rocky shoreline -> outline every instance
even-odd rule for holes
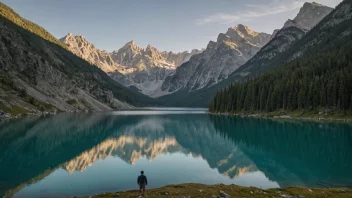
[[[291,119],[298,120],[317,121],[329,121],[348,122],[348,123],[352,122],[352,118],[334,117],[329,117],[328,115],[320,116],[319,114],[312,116],[302,116],[282,115],[277,115],[263,114],[259,113],[253,114],[247,113],[249,114],[243,113],[218,113],[208,112],[209,114],[216,115],[236,116],[245,117],[263,118],[272,119]]]
[[[311,198],[309,197],[318,198],[330,197],[343,198],[352,197],[352,190],[343,188],[317,188],[295,187],[288,187],[268,189],[262,189],[254,187],[243,187],[232,184],[232,185],[217,184],[215,185],[193,184],[179,184],[177,185],[171,185],[147,190],[146,197],[157,197],[192,198],[200,197],[213,198],[233,198],[237,197],[258,198]],[[114,192],[106,193],[90,196],[89,197],[99,198],[104,197],[140,197],[138,190],[130,190],[132,191]]]
[[[14,115],[7,113],[1,113],[0,111],[0,121],[3,120],[7,120],[23,118],[29,117],[42,116],[51,115],[55,115],[58,113],[56,112],[42,112],[34,113],[20,114]]]

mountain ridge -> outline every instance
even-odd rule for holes
[[[102,71],[96,67],[71,53],[62,43],[41,27],[21,17],[11,9],[4,4],[0,3],[0,58],[0,109],[9,115],[16,115],[37,114],[43,112],[72,111],[99,111],[110,110],[114,108],[128,108],[132,105],[145,105],[148,103],[152,104],[153,100],[134,91],[128,89],[113,81]]]
[[[178,66],[183,63],[189,60],[192,56],[201,52],[201,50],[197,50],[195,49],[190,52],[186,51],[177,53],[169,52],[162,52],[157,49],[150,44],[145,48],[139,47],[134,40],[133,40],[125,44],[121,49],[112,52],[111,56],[116,63],[122,66],[133,69],[133,71],[124,75],[132,82],[129,86],[133,86],[142,93],[153,97],[154,93],[158,90],[165,79],[169,74],[173,73]],[[119,82],[119,79],[113,78]]]
[[[308,33],[310,33],[309,29],[306,29],[293,20],[288,20],[282,29],[274,31],[275,36],[273,36],[267,44],[254,56],[230,75],[228,78],[218,83],[211,87],[191,92],[188,92],[183,90],[178,93],[177,92],[168,96],[165,96],[158,98],[161,102],[165,102],[167,105],[171,105],[180,106],[178,105],[192,106],[196,104],[199,106],[207,106],[212,98],[216,94],[217,90],[225,87],[234,82],[237,82],[258,75],[263,72],[271,69],[281,64],[281,57],[288,53],[287,51],[296,43]],[[321,6],[326,10],[325,15],[331,12],[332,8]],[[302,12],[303,6],[295,18],[301,16]],[[313,29],[317,25],[313,23],[314,24],[310,24]],[[313,11],[313,16],[317,15]],[[190,100],[186,98],[193,98]],[[305,5],[307,7],[307,2]]]
[[[270,40],[270,34],[256,32],[245,26],[240,24],[232,28],[229,28],[226,33],[221,33],[219,34],[216,42],[210,41],[206,49],[201,53],[192,57],[189,61],[177,68],[175,73],[167,77],[161,88],[161,95],[172,93],[183,89],[192,91],[204,88],[212,85],[222,80],[227,78],[230,73],[231,73],[248,60],[263,46]]]

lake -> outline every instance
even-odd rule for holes
[[[140,171],[144,170],[149,182],[148,188],[159,187],[170,184],[191,183],[215,184],[219,183],[268,188],[287,186],[302,186],[313,187],[336,186],[352,186],[352,125],[347,123],[329,123],[291,120],[277,120],[214,115],[207,114],[205,109],[161,108],[146,108],[144,109],[96,113],[61,114],[53,116],[27,118],[0,122],[0,196],[11,197],[58,197],[92,195],[108,191],[113,192],[137,188],[136,181]]]

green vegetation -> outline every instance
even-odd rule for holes
[[[18,78],[27,83],[35,89],[39,79],[48,81],[53,79],[44,75],[45,67],[51,67],[51,72],[55,73],[57,78],[64,82],[71,83],[73,87],[80,88],[89,93],[102,102],[106,102],[106,96],[112,93],[115,98],[136,106],[145,106],[157,103],[154,100],[140,93],[124,87],[112,79],[105,73],[95,66],[78,57],[72,53],[58,40],[43,28],[21,17],[10,8],[0,2],[0,16],[1,26],[6,27],[4,31],[8,34],[3,34],[0,39],[0,42],[3,42],[6,48],[1,52],[8,53],[13,60],[23,51],[23,59],[34,59],[27,64],[20,67],[15,61],[8,61],[0,68],[0,72],[7,76],[11,73],[11,78]],[[16,83],[9,84],[5,80],[1,81],[0,75],[0,87],[6,91],[13,91],[20,92],[15,87]]]
[[[30,112],[27,111],[27,110],[21,107],[15,106],[11,106],[13,107],[9,108],[1,102],[0,103],[0,110],[4,111],[6,113],[10,113],[12,115],[24,115]]]
[[[352,19],[346,16],[351,14],[352,9],[345,9],[346,7],[350,7],[352,3],[352,0],[346,0],[341,2],[331,14],[326,17],[316,26],[300,39],[292,44],[285,52],[277,54],[274,58],[271,59],[261,58],[258,62],[257,57],[269,56],[263,47],[263,51],[259,51],[253,58],[239,68],[226,79],[210,87],[205,88],[189,92],[182,90],[166,96],[159,97],[158,100],[162,103],[169,106],[189,106],[206,107],[214,97],[218,90],[228,87],[233,83],[246,81],[248,77],[253,78],[268,72],[272,71],[276,68],[284,65],[295,57],[296,58],[301,60],[305,59],[307,60],[315,57],[321,53],[325,53],[328,52],[337,46],[345,44],[345,42],[349,42],[352,38],[350,33],[352,32]],[[290,26],[290,32],[303,31]],[[298,35],[290,33],[287,35],[296,37]],[[334,21],[339,21],[339,23],[332,22]],[[298,34],[304,34],[302,32]]]
[[[234,185],[225,185],[221,184],[215,185],[191,184],[181,184],[177,185],[171,185],[159,188],[147,190],[146,197],[187,197],[189,196],[193,198],[200,197],[208,198],[213,196],[220,197],[220,190],[232,197],[239,197],[262,198],[279,198],[292,196],[297,197],[315,198],[334,197],[346,198],[352,196],[352,190],[342,189],[328,189],[324,188],[320,189],[310,189],[303,187],[289,187],[269,189],[265,190],[253,187],[242,187]],[[138,197],[140,193],[136,190],[131,191],[110,193],[106,193],[94,196],[92,196],[96,198],[103,197]]]
[[[10,8],[4,4],[0,2],[0,14],[17,25],[39,36],[64,48],[68,48],[66,46],[59,41],[53,36],[43,28],[36,24],[30,21],[25,19],[20,16]]]
[[[68,100],[65,102],[71,105],[77,104],[77,101],[74,99],[69,99],[71,100]]]
[[[229,112],[233,113],[238,112],[270,112],[277,111],[290,112],[300,110],[316,113],[327,113],[331,110],[342,115],[351,114],[352,108],[352,40],[343,45],[325,53],[319,55],[308,60],[301,60],[293,61],[288,64],[273,71],[242,83],[236,83],[227,88],[219,91],[209,105],[210,112]]]
[[[50,110],[54,110],[55,108],[53,105],[43,102],[29,95],[25,89],[17,87],[14,82],[9,75],[5,75],[5,73],[0,72],[0,88],[6,91],[11,91],[12,95],[17,95],[21,100],[34,106],[39,110],[41,111]],[[9,113],[13,115],[25,114],[29,113],[29,111],[21,107],[16,106],[16,105],[11,107],[11,108],[7,107],[3,104],[0,101],[0,110],[2,110],[7,113]],[[3,98],[7,101],[11,101],[13,99],[9,98]]]

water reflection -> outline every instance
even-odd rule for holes
[[[191,156],[195,159],[204,159],[210,168],[204,171],[204,176],[200,175],[198,179],[206,181],[217,176],[211,168],[235,182],[245,185],[260,185],[256,183],[246,184],[240,180],[233,179],[263,172],[267,178],[281,186],[294,185],[316,186],[319,181],[342,185],[350,184],[352,176],[352,158],[348,155],[352,150],[352,141],[351,126],[346,124],[330,124],[292,121],[288,122],[248,118],[238,118],[222,116],[212,116],[205,114],[167,114],[163,111],[162,115],[116,115],[99,113],[95,114],[63,114],[51,117],[35,118],[4,122],[0,124],[0,194],[9,196],[19,191],[27,184],[35,183],[50,175],[62,169],[66,170],[68,174],[72,174],[76,171],[84,172],[89,166],[98,167],[97,162],[107,163],[110,156],[123,160],[127,164],[138,164],[138,160],[146,158],[150,161],[162,155],[155,169],[165,166],[168,162],[161,159],[177,162],[187,159],[181,156]],[[185,172],[181,177],[188,179],[187,170],[182,171],[185,167],[176,166],[174,171]],[[262,187],[273,185],[268,181],[263,181]],[[196,161],[187,162],[189,166],[197,166]],[[163,175],[156,175],[160,181],[163,186]],[[98,173],[107,171],[99,168]]]

